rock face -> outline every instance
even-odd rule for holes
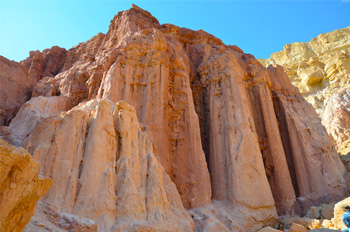
[[[42,78],[47,76],[52,77],[59,73],[63,67],[65,63],[66,53],[67,51],[63,48],[57,47],[59,46],[55,46],[49,49],[46,49],[42,52],[38,51],[30,51],[30,55],[27,59],[22,61],[21,64],[29,70],[29,74],[34,80],[38,81]]]
[[[280,66],[272,66],[267,70],[252,55],[246,54],[235,46],[226,46],[222,41],[203,31],[194,31],[168,24],[161,25],[150,13],[133,5],[132,9],[119,13],[112,21],[107,35],[99,34],[67,51],[56,48],[33,53],[28,59],[22,62],[29,70],[30,75],[40,79],[32,92],[33,99],[24,106],[9,127],[2,128],[2,138],[11,139],[27,149],[39,164],[42,172],[53,179],[54,184],[43,200],[38,212],[28,228],[45,227],[52,230],[58,228],[65,231],[61,222],[67,221],[65,215],[72,215],[88,220],[85,228],[93,228],[96,224],[99,231],[191,231],[196,230],[219,231],[256,231],[275,222],[278,214],[304,213],[308,206],[342,199],[347,192],[345,176],[346,171],[314,110],[292,85]],[[33,118],[36,127],[18,123]],[[33,103],[44,107],[29,107]],[[193,219],[185,209],[189,209]],[[24,128],[21,132],[15,128]]]
[[[325,130],[321,124],[313,108],[310,104],[306,103],[295,87],[291,85],[281,66],[276,67],[270,66],[268,69],[273,78],[272,87],[276,115],[279,122],[279,126],[282,140],[295,193],[298,198],[299,203],[303,202],[303,212],[312,205],[320,205],[319,201],[333,202],[341,198],[342,192],[346,192],[346,188],[342,183],[346,183],[346,170],[337,155],[333,145],[329,139]],[[339,181],[341,175],[345,179]],[[313,167],[319,167],[316,171]]]
[[[270,59],[260,60],[266,66],[270,64],[275,63],[283,66],[287,73],[293,84],[298,87],[304,98],[311,103],[322,120],[322,122],[340,154],[346,155],[350,152],[349,119],[350,115],[349,110],[350,68],[350,27],[319,35],[308,43],[298,43],[288,44],[284,46],[284,50],[272,54]]]
[[[192,231],[194,226],[192,219],[183,207],[176,188],[152,152],[152,145],[146,134],[139,129],[138,122],[134,108],[124,102],[120,102],[115,106],[110,100],[93,100],[76,107],[61,116],[49,118],[40,124],[24,142],[25,146],[39,163],[41,171],[52,178],[54,184],[44,198],[43,202],[55,207],[59,213],[66,213],[80,216],[95,221],[99,231],[138,231],[142,230],[171,231]]]
[[[7,59],[1,56],[0,57],[0,115],[0,126],[7,125],[10,121],[16,114],[19,109],[23,103],[30,99],[31,93],[34,86],[36,82],[36,80],[30,77],[27,69],[18,63]]]
[[[0,140],[0,217],[0,231],[22,231],[25,226],[30,220],[34,212],[35,205],[38,199],[45,194],[52,184],[51,180],[38,174],[38,164],[35,163],[31,155],[22,148],[13,147],[2,140]]]
[[[325,108],[322,119],[322,122],[326,129],[332,141],[335,143],[339,153],[342,154],[342,160],[346,163],[347,169],[350,173],[350,88],[340,90],[330,98]]]
[[[55,116],[59,114],[59,113],[68,109],[67,104],[67,98],[63,96],[55,97],[57,96],[49,97],[45,97],[39,96],[30,100],[23,104],[19,111],[8,127],[0,126],[0,138],[1,138],[7,141],[11,144],[19,147],[23,140],[37,125],[41,121],[46,118]]]

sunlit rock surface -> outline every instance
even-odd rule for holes
[[[140,130],[134,108],[124,102],[118,102],[116,106],[110,100],[92,100],[74,108],[61,116],[49,118],[39,125],[24,142],[24,146],[32,153],[35,160],[39,163],[41,172],[52,178],[54,184],[41,202],[55,207],[57,213],[74,215],[96,221],[98,231],[137,231],[141,230],[172,231],[192,231],[194,223],[182,204],[176,188],[152,152],[152,145],[146,134]]]
[[[22,64],[27,67],[30,76],[40,78],[32,91],[32,99],[22,107],[17,119],[1,129],[0,133],[6,140],[14,139],[29,151],[40,165],[40,171],[53,179],[53,186],[41,201],[33,219],[27,227],[28,232],[37,228],[58,229],[67,232],[67,223],[74,228],[103,231],[254,231],[276,224],[278,215],[293,214],[305,214],[310,206],[339,200],[347,195],[346,170],[312,106],[306,102],[283,71],[281,66],[272,66],[267,69],[251,55],[245,53],[236,46],[227,46],[219,39],[201,30],[196,31],[167,24],[162,25],[148,12],[134,5],[130,10],[118,13],[111,22],[107,35],[100,34],[66,51],[56,47],[32,54]],[[23,122],[33,118],[33,127]],[[29,107],[35,101],[41,107]],[[10,126],[24,130],[12,130]]]

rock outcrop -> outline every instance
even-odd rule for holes
[[[350,205],[350,199],[349,197],[337,203],[325,204],[321,205],[317,207],[313,206],[310,208],[306,217],[289,216],[285,216],[282,218],[283,223],[281,225],[288,231],[294,231],[292,227],[301,226],[312,231],[339,231],[346,228],[342,221],[342,217],[345,212],[344,207]],[[324,217],[325,211],[329,211],[332,210],[331,216],[328,212],[327,218]]]
[[[350,131],[349,121],[350,115],[349,107],[350,71],[350,27],[319,35],[306,43],[294,43],[285,45],[283,50],[279,52],[273,53],[269,59],[259,60],[266,66],[275,63],[283,66],[287,73],[293,84],[298,87],[304,98],[311,103],[320,117],[339,153],[343,155],[349,154],[350,150]],[[348,160],[348,157],[343,158]]]
[[[278,215],[297,213],[304,214],[309,206],[337,200],[344,197],[347,192],[345,176],[346,170],[314,110],[292,85],[280,66],[271,66],[268,70],[251,55],[245,54],[237,46],[227,46],[219,39],[201,30],[196,31],[167,24],[162,25],[148,12],[134,5],[131,9],[120,13],[112,20],[107,35],[99,34],[67,51],[56,48],[33,53],[28,59],[22,62],[29,70],[30,75],[40,79],[33,90],[32,99],[20,112],[2,134],[3,138],[11,139],[27,149],[39,164],[42,172],[53,179],[53,185],[28,228],[43,227],[64,230],[61,222],[67,222],[65,214],[80,217],[72,223],[78,228],[93,228],[96,224],[99,231],[191,231],[195,230],[222,231],[256,231],[276,222]],[[32,118],[36,128],[18,122]],[[34,109],[29,105],[33,103],[44,105]],[[12,128],[23,128],[23,132]]]
[[[34,80],[38,81],[44,77],[52,77],[59,73],[62,69],[66,61],[66,55],[67,51],[63,48],[57,46],[51,47],[53,48],[43,50],[43,52],[37,51],[30,51],[30,55],[27,59],[22,61],[21,64],[28,69],[30,75]]]
[[[36,206],[35,213],[31,220],[23,230],[25,232],[45,232],[49,231],[62,232],[74,231],[75,232],[97,232],[97,225],[95,221],[75,215],[70,214],[66,213],[59,213],[55,207],[53,206],[39,201]]]
[[[16,115],[11,122],[8,127],[0,126],[0,138],[5,140],[11,144],[16,146],[20,146],[24,138],[29,135],[32,130],[43,120],[49,117],[55,116],[64,111],[68,110],[67,103],[67,98],[63,96],[44,97],[40,96],[31,99],[24,104],[22,106]]]
[[[52,178],[54,184],[42,201],[55,208],[59,214],[72,214],[95,221],[99,231],[138,231],[142,230],[169,231],[193,231],[194,223],[182,204],[176,188],[152,152],[152,145],[146,134],[140,130],[134,108],[123,102],[118,102],[115,106],[110,100],[93,100],[76,107],[61,116],[48,118],[38,126],[24,142],[25,147],[32,153],[35,160],[39,163],[41,172]]]
[[[30,220],[34,212],[36,201],[45,194],[52,184],[51,180],[38,174],[38,164],[34,162],[34,161],[30,154],[22,148],[15,147],[10,145],[4,141],[0,139],[0,231],[8,231],[19,232],[23,230],[23,229]]]
[[[337,203],[334,208],[334,218],[332,220],[334,224],[335,229],[342,229],[346,228],[346,227],[342,221],[342,217],[345,212],[345,210],[343,208],[350,205],[350,197],[347,198]]]
[[[285,154],[287,159],[295,193],[298,198],[299,203],[303,202],[303,211],[314,205],[318,205],[322,202],[333,202],[337,199],[341,199],[341,195],[346,192],[347,187],[342,184],[347,182],[347,178],[346,170],[337,155],[335,149],[312,106],[305,101],[294,86],[290,83],[287,75],[283,72],[283,68],[279,66],[276,68],[271,65],[268,69],[272,76],[272,91],[274,98],[275,111],[278,121]],[[344,178],[340,181],[339,177]]]
[[[29,76],[28,70],[20,64],[14,61],[11,61],[1,56],[0,57],[0,120],[0,126],[8,125],[11,120],[16,114],[23,103],[30,99],[33,87],[34,87],[37,81]]]

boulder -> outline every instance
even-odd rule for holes
[[[45,194],[50,187],[52,183],[51,179],[47,178],[40,174],[38,174],[38,165],[27,151],[22,148],[12,146],[0,139],[0,218],[0,231],[9,231],[18,232],[22,231],[31,218],[34,213],[35,205],[39,198]]]

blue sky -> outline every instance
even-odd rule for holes
[[[298,0],[242,1],[233,0],[219,1],[152,1],[102,0],[98,1],[50,0],[0,0],[0,55],[12,60],[19,61],[25,59],[31,50],[41,50],[57,45],[67,49],[87,40],[99,32],[106,33],[111,19],[120,11],[129,9],[133,3],[150,12],[162,23],[169,23],[196,30],[202,29],[223,40],[224,43],[237,45],[247,53],[251,53],[257,58],[267,58],[271,53],[282,50],[284,44],[295,42],[307,42],[319,34],[350,26],[350,0],[342,0],[324,1],[316,0],[302,1]]]

